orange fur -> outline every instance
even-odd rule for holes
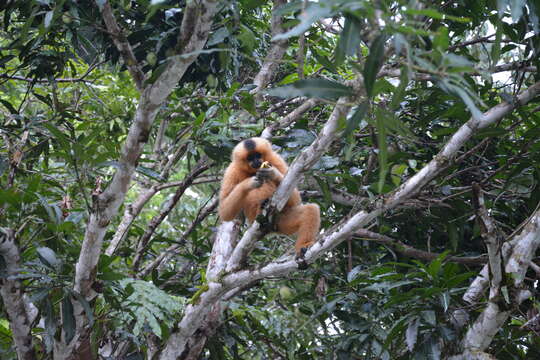
[[[237,217],[242,210],[249,222],[253,222],[261,210],[261,203],[272,196],[288,169],[287,163],[276,153],[272,150],[270,142],[261,138],[252,138],[241,142],[233,149],[232,161],[226,170],[221,185],[220,196],[219,215],[222,221],[229,221]],[[302,251],[314,243],[320,227],[320,211],[317,204],[302,204],[298,190],[294,189],[284,208],[277,217],[277,231],[288,235],[297,234],[295,249],[298,256],[302,256]],[[258,156],[257,160],[261,163],[268,160],[272,167],[269,171],[269,178],[262,181],[257,179],[257,171],[264,171],[253,167],[247,158],[251,156]]]

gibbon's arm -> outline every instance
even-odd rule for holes
[[[283,179],[285,175],[288,170],[288,167],[286,163],[281,157],[281,156],[274,152],[271,153],[264,158],[271,163],[278,171],[275,171],[276,175],[274,180],[278,186]],[[286,207],[292,207],[301,204],[301,197],[299,191],[295,188],[291,194],[286,204]]]
[[[220,197],[218,213],[222,221],[232,221],[240,212],[244,205],[244,200],[247,194],[253,187],[253,178],[249,177],[242,180],[234,173],[239,171],[231,166],[225,172],[220,192]]]

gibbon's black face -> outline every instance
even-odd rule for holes
[[[251,168],[255,169],[259,169],[264,161],[262,157],[262,154],[256,151],[256,142],[250,139],[244,141],[244,146],[245,148],[248,152],[246,159]]]

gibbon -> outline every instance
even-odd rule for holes
[[[251,224],[261,212],[261,205],[273,195],[288,169],[286,162],[276,153],[272,150],[270,142],[262,138],[255,137],[243,141],[236,145],[232,153],[232,161],[226,170],[222,181],[219,198],[219,216],[222,221],[232,221],[242,211]],[[295,188],[282,211],[276,216],[276,231],[288,235],[297,234],[295,249],[297,258],[302,259],[308,247],[314,243],[320,227],[320,210],[318,204],[302,204],[299,191]]]

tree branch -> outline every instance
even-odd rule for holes
[[[3,259],[5,266],[0,278],[0,293],[9,322],[18,359],[29,360],[35,360],[36,356],[32,342],[31,328],[28,314],[26,310],[21,281],[16,277],[20,272],[20,255],[13,230],[4,228],[0,228],[0,255]]]
[[[218,199],[216,198],[207,206],[199,211],[199,213],[195,219],[190,225],[182,234],[176,244],[170,246],[165,250],[160,253],[153,261],[142,269],[137,275],[140,279],[146,276],[152,271],[163,263],[168,262],[170,258],[176,254],[177,250],[181,248],[184,244],[187,238],[203,220],[211,214],[216,208],[218,204]]]
[[[205,158],[200,160],[193,170],[183,179],[175,193],[166,203],[160,213],[154,216],[146,228],[145,233],[139,238],[137,249],[132,266],[134,272],[138,272],[141,261],[151,237],[157,228],[164,220],[174,208],[188,187],[192,184],[196,177],[206,171],[210,166],[207,159]]]
[[[313,98],[306,101],[280,120],[272,123],[263,130],[261,137],[267,139],[271,139],[273,131],[277,129],[284,128],[290,126],[294,122],[298,120],[304,113],[310,110],[317,105],[321,103],[321,100]]]
[[[268,85],[278,64],[279,60],[281,60],[287,48],[287,40],[278,40],[276,41],[272,41],[271,45],[264,62],[261,66],[261,68],[255,77],[253,82],[256,87],[250,92],[253,94],[257,94]],[[276,9],[280,6],[286,4],[288,0],[273,0],[273,7],[271,25],[271,33],[273,37],[284,32],[282,25],[282,19],[280,15],[276,15]]]
[[[521,233],[512,240],[513,247],[506,263],[505,271],[507,279],[512,279],[513,287],[516,291],[512,292],[514,295],[513,301],[517,306],[523,301],[528,293],[521,290],[524,277],[532,258],[540,245],[540,210],[536,210],[531,217],[529,222],[523,229]],[[500,328],[506,321],[510,314],[510,304],[506,304],[504,300],[495,301],[491,296],[486,307],[467,332],[463,341],[463,346],[465,351],[483,351],[489,346],[493,338]]]
[[[90,215],[81,249],[75,270],[75,280],[74,289],[89,301],[96,295],[92,287],[97,272],[96,267],[102,247],[105,233],[113,217],[117,215],[119,207],[123,203],[134,173],[139,158],[148,139],[153,122],[159,109],[177,84],[206,42],[214,16],[217,10],[217,3],[211,0],[203,1],[197,3],[201,8],[200,14],[197,18],[195,30],[185,48],[186,54],[170,57],[163,72],[156,81],[144,87],[141,93],[136,113],[122,150],[118,169],[115,173],[112,180],[104,192],[100,194],[96,193],[93,200],[93,211]],[[70,344],[57,344],[66,358],[70,358],[83,344],[84,339],[89,329],[84,311],[76,312],[76,335]],[[79,306],[77,302],[73,302],[74,307]]]
[[[138,90],[141,91],[143,87],[144,75],[141,69],[130,44],[129,43],[125,35],[117,23],[114,17],[110,3],[106,0],[101,6],[101,1],[96,1],[100,10],[107,29],[114,43],[121,55],[133,79]]]
[[[472,187],[474,196],[473,197],[473,202],[476,212],[478,221],[481,231],[482,239],[483,237],[488,252],[490,281],[490,300],[494,299],[500,295],[500,288],[503,278],[503,262],[501,250],[503,239],[502,235],[497,228],[493,219],[489,215],[485,205],[484,197],[481,188],[477,183],[473,183]]]
[[[358,229],[354,235],[364,239],[374,241],[391,247],[403,255],[427,261],[431,261],[440,256],[440,254],[425,251],[417,249],[402,242],[387,236],[364,229]],[[477,266],[484,264],[487,260],[486,256],[479,256],[463,257],[451,256],[445,257],[445,261],[468,265]]]

